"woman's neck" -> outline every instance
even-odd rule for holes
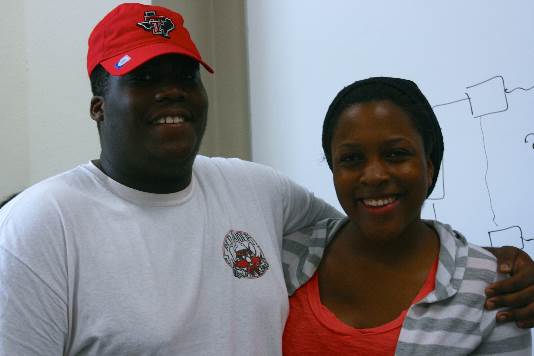
[[[356,257],[375,263],[384,264],[393,266],[398,265],[402,265],[422,254],[427,254],[438,251],[439,245],[439,239],[434,229],[421,220],[417,220],[395,235],[390,235],[388,232],[378,231],[372,234],[366,233],[355,224],[349,221],[339,232],[331,247],[341,249],[350,260]]]
[[[430,227],[421,221],[397,236],[377,240],[370,236],[361,234],[350,222],[342,228],[327,249],[319,268],[319,291],[322,304],[348,325],[361,328],[374,327],[395,319],[402,311],[407,309],[422,287],[439,252],[439,239],[436,232]]]

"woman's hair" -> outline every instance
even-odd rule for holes
[[[323,125],[322,142],[324,153],[330,169],[332,169],[332,159],[331,146],[333,134],[340,117],[344,110],[355,104],[375,101],[388,100],[400,107],[409,115],[416,129],[422,138],[426,155],[430,158],[434,169],[433,179],[426,196],[430,195],[436,183],[440,168],[444,149],[442,133],[436,116],[426,98],[414,82],[405,79],[386,77],[374,77],[357,81],[342,89],[336,96],[327,111]]]

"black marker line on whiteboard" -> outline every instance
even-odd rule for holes
[[[474,114],[471,99],[467,93],[463,93],[466,95],[466,98],[455,100],[444,103],[433,105],[432,108],[436,108],[438,107],[445,106],[468,100],[470,104],[471,111],[471,115],[476,118],[493,114],[506,111],[508,110],[508,102],[506,94],[510,94],[517,90],[528,91],[534,89],[534,85],[530,87],[526,88],[520,86],[512,89],[507,89],[505,83],[503,75],[496,75],[492,77],[485,80],[469,86],[465,89],[470,89],[475,87],[486,83],[497,78],[499,78],[502,84],[506,106],[506,107],[500,110],[489,112],[476,116]]]
[[[527,139],[528,139],[529,136],[534,136],[534,133],[530,133],[526,135],[524,141],[525,143],[529,143]],[[532,147],[534,150],[534,144],[533,142]]]
[[[504,107],[499,110],[495,110],[490,112],[486,112],[476,116],[471,98],[467,92],[464,93],[466,98],[455,100],[440,104],[434,105],[431,108],[436,108],[450,105],[465,101],[469,101],[471,116],[479,119],[485,158],[486,162],[484,177],[487,192],[492,216],[493,223],[497,226],[499,226],[497,222],[490,189],[488,181],[489,161],[484,130],[482,120],[483,117],[507,111],[509,109],[509,105],[507,95],[515,91],[520,90],[525,92],[534,89],[534,85],[526,88],[519,86],[512,89],[507,89],[504,79],[502,75],[496,75],[478,83],[466,87],[466,89],[470,89],[496,79],[499,79],[502,84],[504,99]],[[534,133],[530,133],[525,136],[525,143],[531,143],[527,140],[530,136],[534,136]],[[534,240],[534,237],[528,239],[521,237],[522,241],[529,241]],[[432,200],[440,200],[445,198],[444,193],[442,198],[428,198]],[[436,216],[435,207],[433,203],[434,216]],[[502,229],[500,230],[495,230],[494,232],[502,231],[507,229]],[[534,142],[531,147],[534,149]],[[513,226],[515,227],[521,229],[519,226]],[[491,242],[491,233],[490,235],[490,244]]]
[[[467,92],[463,93],[466,95],[469,101],[470,110],[472,117],[474,114],[474,113],[471,99],[468,93]]]
[[[443,157],[442,160],[441,164],[440,173],[441,179],[438,179],[438,181],[436,184],[440,181],[441,191],[441,195],[439,196],[432,196],[428,197],[428,200],[434,200],[432,201],[440,200],[444,200],[446,196],[445,195],[445,157]],[[432,193],[433,195],[435,192],[435,188]]]
[[[432,106],[432,108],[441,107],[439,106],[444,106],[460,102],[468,100],[470,100],[466,92],[466,98],[456,100],[445,103],[439,104]]]
[[[534,240],[534,238],[528,238],[524,237],[523,232],[520,226],[518,225],[513,225],[505,228],[489,231],[488,232],[489,237],[491,246],[494,246],[492,236],[492,234],[494,234],[505,231],[515,229],[517,229],[519,233],[519,237],[521,241],[522,247],[521,245],[521,249],[524,249],[525,245],[524,244],[525,241],[530,241]]]
[[[492,235],[497,233],[509,230],[516,229],[519,231],[519,238],[521,242],[521,249],[524,249],[525,245],[524,246],[524,241],[529,241],[531,240],[523,238],[523,233],[521,227],[517,225],[513,225],[508,227],[490,231],[488,231],[488,234],[490,242],[490,246],[494,246],[493,242]]]
[[[480,117],[494,114],[507,111],[509,107],[509,106],[506,94],[506,88],[505,84],[504,79],[501,75],[497,75],[495,76],[490,78],[479,83],[466,87],[466,89],[474,88],[475,87],[481,85],[494,79],[499,78],[502,84],[504,94],[505,106],[503,109],[485,113],[480,115],[474,116],[474,114],[473,110],[471,110],[471,114],[476,118]]]
[[[511,93],[515,91],[516,90],[530,91],[530,90],[534,89],[534,85],[530,87],[529,88],[517,87],[513,89],[510,90],[506,89],[505,88],[505,93]]]
[[[486,164],[484,178],[487,192],[488,194],[490,207],[493,217],[492,219],[495,225],[499,226],[497,222],[496,221],[496,217],[494,209],[490,190],[487,177],[488,176],[489,166],[489,161],[486,146],[485,136],[481,117],[479,117],[479,121],[480,125],[482,139],[485,158],[485,166]]]

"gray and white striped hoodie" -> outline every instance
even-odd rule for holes
[[[505,277],[496,272],[497,266],[495,257],[483,248],[468,243],[464,237],[448,225],[435,221],[424,220],[437,231],[440,239],[439,263],[437,272],[435,289],[424,298],[410,307],[402,326],[395,355],[499,355],[531,355],[531,337],[530,330],[519,329],[514,323],[496,323],[495,317],[497,310],[489,311],[484,309],[485,296],[484,290],[487,285]],[[312,227],[305,229],[284,237],[282,260],[287,287],[290,294],[305,283],[316,271],[326,245],[346,222],[346,218],[325,220]]]

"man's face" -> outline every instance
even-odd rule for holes
[[[124,76],[110,76],[106,92],[101,100],[101,117],[98,121],[101,138],[102,152],[101,161],[114,171],[126,176],[156,176],[161,171],[163,175],[178,168],[190,165],[198,151],[206,124],[208,103],[206,93],[200,78],[198,63],[187,57],[173,54],[157,57]],[[93,99],[92,112],[98,102]]]

